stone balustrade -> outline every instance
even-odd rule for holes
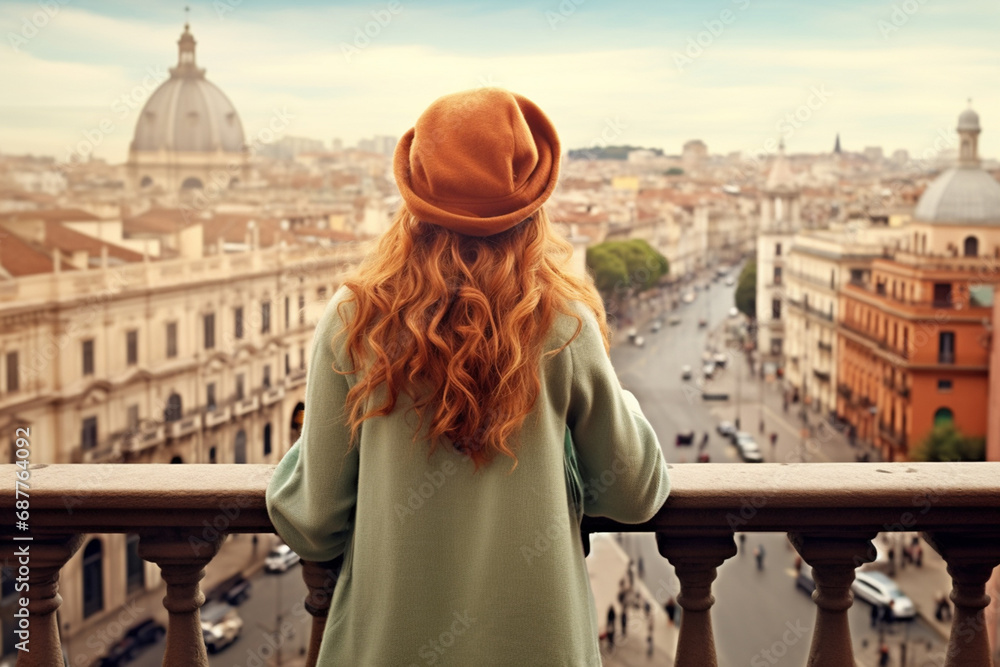
[[[989,667],[990,661],[984,623],[985,583],[1000,560],[1000,463],[813,463],[805,464],[684,464],[671,466],[672,496],[654,519],[643,525],[625,525],[601,518],[585,518],[583,526],[585,549],[593,532],[655,532],[660,553],[672,563],[682,588],[677,603],[686,611],[678,640],[676,666],[717,666],[710,610],[716,600],[711,590],[718,566],[737,553],[734,532],[785,532],[803,560],[814,568],[816,612],[809,667],[852,666],[854,654],[847,619],[855,567],[874,558],[873,538],[882,531],[920,531],[945,560],[953,581],[954,620],[945,667]],[[29,533],[15,531],[15,465],[0,466],[0,530],[5,558],[20,544],[31,544],[30,591],[31,653],[19,653],[18,667],[61,665],[56,612],[62,602],[58,592],[59,570],[80,546],[84,533],[139,533],[139,556],[160,566],[166,586],[164,605],[170,616],[164,665],[208,666],[198,612],[205,599],[199,583],[226,533],[273,532],[263,500],[273,465],[207,464],[105,464],[99,489],[93,485],[93,464],[32,465]],[[304,606],[314,618],[307,663],[314,665],[340,563],[306,563],[302,573],[309,592]],[[29,535],[31,542],[13,540]]]

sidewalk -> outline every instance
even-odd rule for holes
[[[63,636],[62,643],[69,657],[69,664],[73,667],[95,663],[131,624],[151,616],[166,627],[169,613],[164,609],[162,600],[166,593],[166,584],[161,581],[160,585],[130,597],[122,608],[110,609],[98,619],[81,626],[69,637]],[[233,575],[239,573],[248,578],[262,569],[266,555],[278,540],[276,535],[260,533],[255,551],[251,534],[232,534],[222,545],[219,552],[206,567],[206,573],[201,582],[201,590],[206,594]],[[134,610],[138,615],[123,627],[120,621],[123,609]]]
[[[606,631],[608,607],[614,606],[616,616],[615,648],[611,649],[606,641],[601,642],[602,660],[604,667],[634,667],[638,665],[673,665],[678,632],[677,627],[668,624],[665,612],[645,585],[637,576],[634,580],[636,589],[643,600],[649,603],[653,619],[653,656],[648,655],[648,618],[643,609],[633,607],[628,610],[627,634],[623,637],[621,631],[621,608],[617,599],[621,580],[627,577],[629,558],[610,534],[591,534],[591,551],[586,561],[596,608],[599,629],[602,634]]]

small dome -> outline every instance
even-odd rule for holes
[[[178,66],[170,69],[170,78],[156,89],[145,104],[138,118],[131,147],[133,151],[226,152],[242,152],[245,144],[242,123],[234,106],[222,91],[204,77],[204,70],[195,65],[195,41],[186,24],[185,30],[178,42],[179,50]]]
[[[980,131],[979,116],[973,109],[969,108],[962,112],[959,117],[957,131],[969,130],[976,131]]]
[[[914,218],[919,221],[940,223],[963,224],[1000,224],[1000,183],[982,169],[965,167],[954,167],[941,174],[922,194],[914,212]]]

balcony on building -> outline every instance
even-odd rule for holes
[[[947,653],[949,666],[990,667],[989,645],[985,632],[968,632],[968,628],[983,626],[987,579],[1000,561],[1000,494],[995,493],[1000,463],[768,463],[748,464],[672,464],[670,497],[657,515],[645,524],[620,524],[604,518],[585,518],[581,530],[582,549],[589,552],[590,533],[655,532],[660,555],[672,564],[681,587],[677,600],[683,612],[674,665],[717,666],[710,612],[714,603],[726,605],[726,590],[712,596],[717,567],[738,553],[734,532],[784,532],[802,560],[812,566],[816,589],[809,663],[819,667],[853,666],[855,652],[847,616],[855,568],[876,556],[872,541],[880,531],[919,531],[948,564],[955,612]],[[86,533],[138,534],[138,556],[160,566],[170,612],[163,665],[202,667],[209,664],[197,613],[205,599],[198,582],[227,534],[274,532],[265,507],[265,491],[274,466],[265,464],[189,464],[184,466],[109,464],[99,486],[93,485],[93,466],[84,464],[31,465],[31,587],[27,590],[32,652],[27,665],[61,665],[58,581],[61,568],[83,544]],[[307,591],[304,608],[313,618],[305,665],[315,666],[321,641],[336,641],[336,636],[323,634],[342,559],[326,563],[305,563],[302,572]],[[17,465],[3,465],[0,483],[0,514],[9,538],[15,525]],[[205,526],[216,525],[220,516],[230,517],[220,532],[205,533]],[[771,618],[778,633],[788,620],[779,614]],[[884,424],[878,431],[883,438],[899,437]],[[210,548],[191,549],[192,537]],[[72,509],[64,501],[74,497]]]

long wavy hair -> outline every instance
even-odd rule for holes
[[[338,373],[359,375],[346,399],[352,447],[363,421],[393,413],[401,391],[409,396],[420,421],[413,443],[426,425],[431,454],[445,438],[474,461],[477,470],[500,454],[510,456],[516,469],[521,426],[532,409],[540,390],[540,362],[548,333],[558,312],[575,317],[578,326],[570,339],[545,354],[557,354],[579,334],[583,322],[570,305],[575,299],[595,312],[607,353],[610,345],[604,305],[590,278],[573,276],[567,268],[573,247],[555,231],[543,209],[509,230],[489,237],[469,237],[417,219],[404,206],[354,276],[344,282],[351,293],[340,305],[355,303],[354,316],[345,319],[346,346],[353,368]],[[368,398],[381,394],[381,403]]]

